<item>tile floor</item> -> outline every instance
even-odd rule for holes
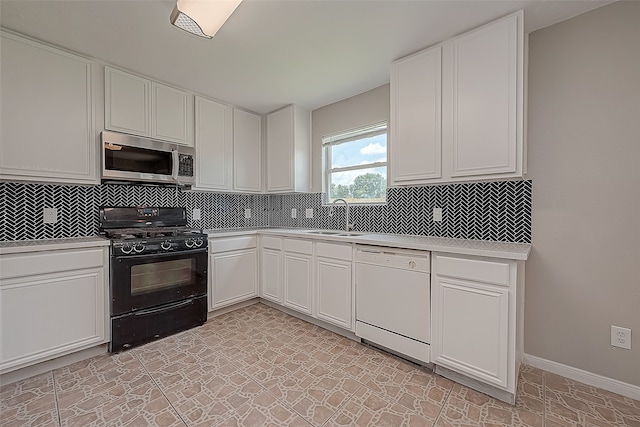
[[[257,304],[212,319],[204,326],[119,354],[100,356],[0,388],[0,425],[5,426],[236,426],[498,426],[640,426],[640,402],[526,366],[522,369],[518,402],[513,407],[374,349],[362,345],[261,304]]]

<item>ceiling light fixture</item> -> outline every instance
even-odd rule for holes
[[[170,22],[177,27],[192,34],[202,37],[211,39],[222,26],[238,6],[242,0],[177,0],[176,4],[170,16]]]

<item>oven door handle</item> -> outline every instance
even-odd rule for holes
[[[158,307],[136,311],[134,313],[135,316],[142,316],[161,313],[173,310],[180,307],[186,306],[193,303],[193,299],[187,299],[189,300],[180,301],[176,303],[171,304],[159,307]]]
[[[122,256],[117,256],[113,258],[118,261],[129,259],[134,260],[144,258],[154,257],[158,257],[162,258],[171,256],[182,255],[190,255],[203,253],[207,253],[207,248],[198,248],[200,249],[195,249],[176,252],[172,252],[155,254],[128,255]]]

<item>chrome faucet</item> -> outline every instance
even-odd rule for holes
[[[346,218],[345,231],[348,232],[353,228],[353,223],[352,225],[349,221],[349,205],[347,201],[345,199],[341,198],[336,198],[332,203],[329,212],[328,217],[332,217],[334,213],[334,208],[337,202],[342,202],[345,204],[346,208]]]

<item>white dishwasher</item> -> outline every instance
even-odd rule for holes
[[[430,325],[430,252],[356,245],[356,335],[365,340],[422,362],[429,363]]]

